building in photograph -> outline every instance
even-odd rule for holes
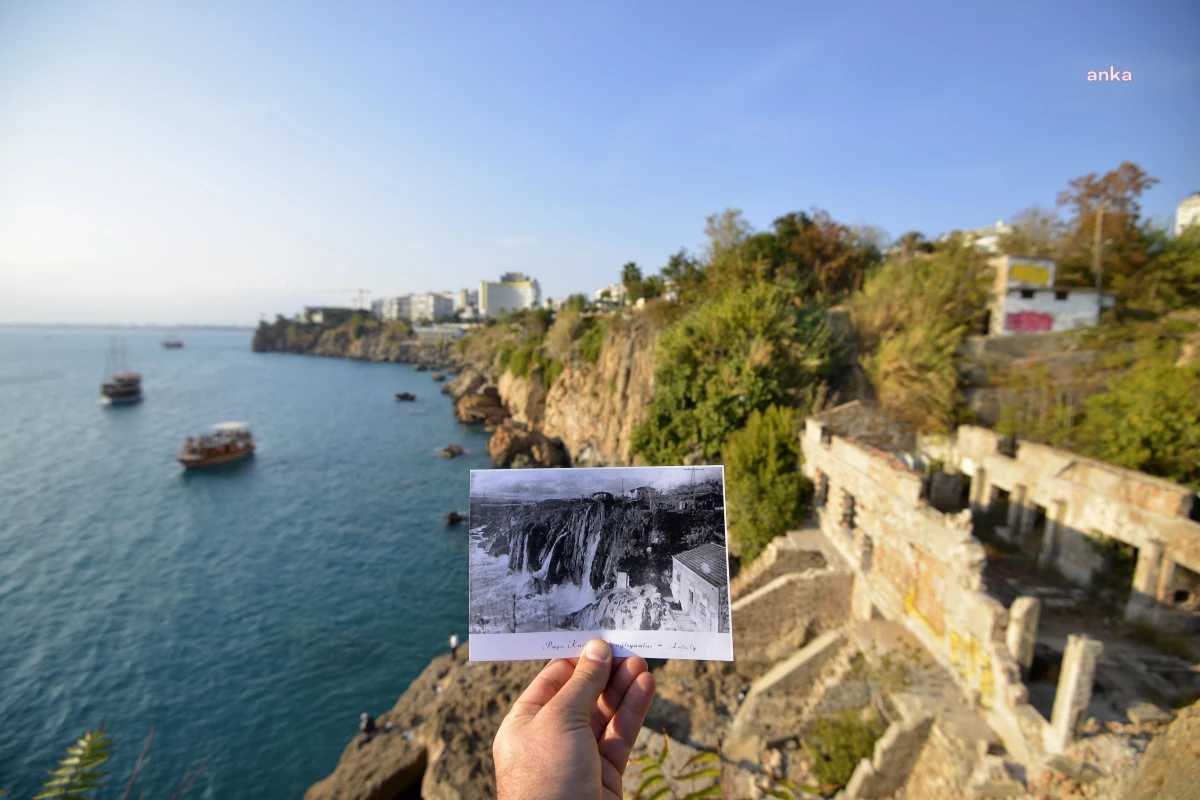
[[[1174,229],[1174,233],[1177,237],[1187,228],[1194,225],[1200,225],[1200,191],[1197,191],[1180,203],[1177,208]]]
[[[672,557],[672,574],[671,587],[675,602],[679,603],[683,612],[689,615],[697,624],[697,630],[704,632],[716,632],[720,629],[722,614],[728,614],[728,609],[723,607],[727,597],[728,576],[726,550],[716,544],[707,543]]]
[[[996,336],[1031,333],[1048,333],[1098,325],[1101,308],[1111,308],[1115,299],[1110,295],[1099,293],[1096,289],[1055,287],[1056,262],[1051,259],[1033,258],[1018,256],[996,256],[989,260],[995,271],[995,281],[989,306],[988,333]]]
[[[363,314],[360,310],[347,307],[327,307],[305,306],[303,316],[304,321],[312,324],[327,325],[339,325],[347,321],[356,314]]]
[[[522,273],[510,272],[502,275],[498,282],[483,281],[480,285],[479,296],[479,313],[485,317],[496,317],[513,311],[537,308],[540,302],[540,288],[538,282]]]
[[[610,303],[616,305],[624,305],[627,297],[627,292],[625,286],[620,283],[614,283],[600,288],[593,292],[593,301],[599,303]]]

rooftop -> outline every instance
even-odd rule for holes
[[[693,549],[673,556],[698,576],[704,579],[717,588],[724,588],[728,585],[727,555],[725,549],[713,543],[707,543]]]

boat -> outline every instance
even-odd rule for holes
[[[415,394],[407,392],[399,392],[394,394],[397,401],[402,401],[411,402],[416,400]]]
[[[255,450],[255,443],[248,423],[240,422],[226,422],[212,426],[212,433],[188,438],[174,458],[187,470],[216,466],[241,460],[253,454]]]
[[[142,400],[141,383],[141,375],[128,369],[124,340],[114,337],[110,345],[105,372],[109,377],[101,384],[101,402],[105,405],[127,405],[136,403]]]
[[[172,334],[162,341],[161,346],[167,349],[178,349],[183,348],[184,344],[179,338]]]

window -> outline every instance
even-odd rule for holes
[[[1064,301],[1068,299],[1069,291],[1055,291],[1055,297],[1056,301]]]
[[[1033,299],[1035,295],[1034,290],[1021,290],[1020,293],[1022,299]]]
[[[695,602],[694,590],[689,589],[688,595],[689,603],[690,608]]]

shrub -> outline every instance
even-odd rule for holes
[[[510,342],[504,342],[499,349],[495,357],[495,365],[498,371],[502,373],[509,368],[510,360],[516,350],[516,346]]]
[[[549,390],[561,374],[564,368],[563,362],[559,359],[555,358],[550,361],[545,367],[542,374],[542,383],[544,389]]]
[[[604,341],[609,322],[608,318],[593,318],[588,324],[580,337],[580,356],[583,361],[593,364],[597,363],[603,351]]]
[[[1176,367],[1169,364],[1151,363],[1112,380],[1107,392],[1091,396],[1085,401],[1083,419],[1078,432],[1084,453],[1120,466],[1149,473],[1200,490],[1200,366]]]
[[[531,344],[525,344],[512,351],[507,363],[507,368],[514,376],[523,378],[527,376],[531,367],[535,366],[537,359],[537,355],[535,351],[535,346]]]
[[[584,328],[585,323],[581,313],[576,309],[565,307],[559,311],[554,323],[550,328],[546,340],[546,348],[548,353],[555,358],[562,358],[568,355],[574,342]]]
[[[800,521],[812,495],[812,484],[799,470],[801,453],[796,430],[795,410],[771,405],[765,411],[752,413],[745,427],[730,436],[724,451],[728,498],[729,530],[732,550],[747,564],[775,537],[791,529]]]
[[[853,325],[864,354],[863,364],[875,387],[880,408],[890,416],[918,429],[949,429],[962,402],[955,359],[963,339],[980,320],[985,310],[993,273],[982,254],[954,238],[931,254],[919,254],[890,259],[868,276],[862,290],[848,300]]]
[[[357,340],[361,333],[362,328],[364,324],[364,318],[360,315],[356,314],[351,317],[347,324],[347,329],[352,340]]]
[[[795,407],[806,414],[830,370],[834,350],[831,335],[819,309],[797,307],[782,289],[761,284],[746,290],[732,291],[705,302],[662,332],[656,351],[655,393],[645,422],[633,431],[632,450],[651,465],[679,463],[696,448],[708,459],[718,459],[729,435],[744,425],[752,413],[774,404]]]
[[[872,712],[865,721],[860,713],[852,710],[836,716],[819,719],[803,745],[809,757],[812,772],[823,786],[840,788],[847,783],[862,759],[872,757],[875,742],[882,736],[886,729],[884,722]]]

